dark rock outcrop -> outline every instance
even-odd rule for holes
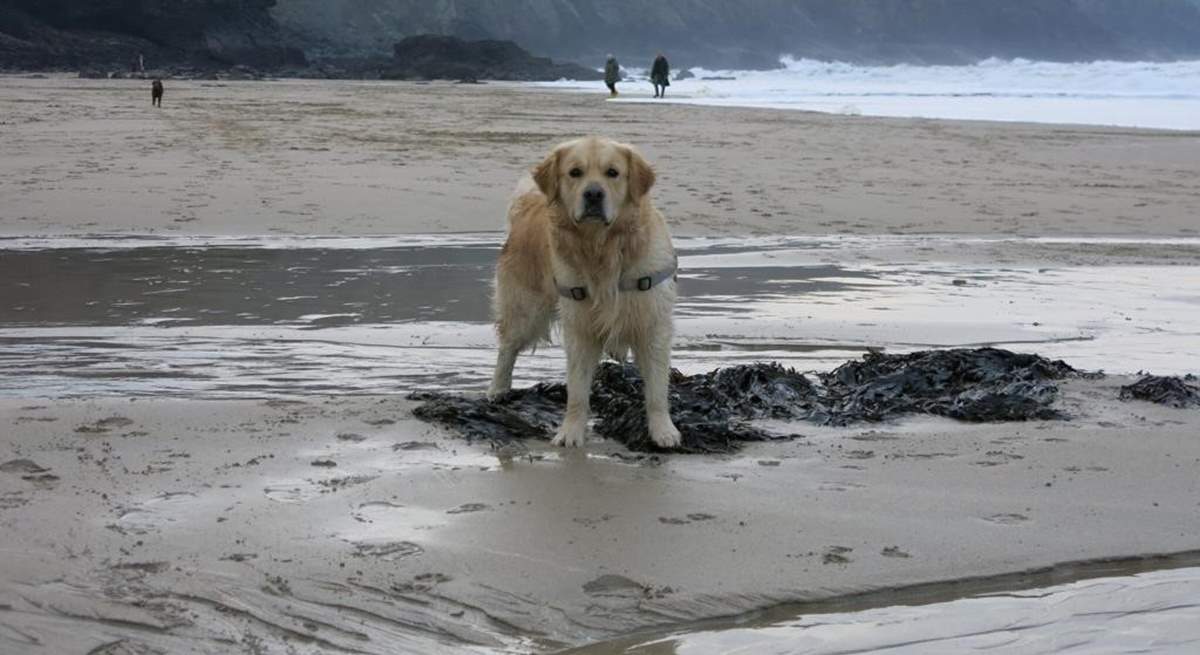
[[[208,69],[240,65],[268,68],[305,65],[303,50],[287,41],[268,11],[274,0],[0,0],[0,66],[11,68],[68,69],[86,67],[95,69],[130,71],[141,54],[147,67],[158,69],[170,66],[185,66]]]
[[[647,67],[656,51],[665,51],[676,69],[698,66],[733,69],[778,67],[780,55],[866,63],[969,63],[990,57],[1074,61],[1101,59],[1175,59],[1200,57],[1200,0],[756,0],[750,3],[715,0],[457,0],[0,0],[0,68],[125,68],[140,51],[152,68],[179,65],[210,68],[239,64],[284,71],[304,67],[305,53],[322,63],[308,71],[321,76],[376,76],[380,68],[361,58],[388,57],[397,41],[414,35],[441,34],[472,40],[503,40],[563,60],[601,66],[606,52],[615,52],[626,67]],[[443,69],[436,76],[458,77]]]
[[[555,63],[548,58],[535,57],[511,41],[497,41],[493,40],[469,41],[449,36],[419,35],[404,39],[395,45],[393,67],[383,73],[386,79],[409,79],[424,80],[439,79],[462,80],[549,81],[561,79],[598,80],[604,77],[599,71],[574,64]]]
[[[615,52],[625,66],[648,67],[656,51],[665,51],[675,68],[695,66],[736,69],[777,67],[779,55],[869,63],[964,63],[992,57],[1075,61],[1098,59],[1168,59],[1200,56],[1200,4],[1194,0],[755,0],[749,3],[720,0],[491,0],[280,0],[271,12],[286,29],[296,32],[320,49],[355,54],[387,52],[401,37],[424,33],[447,34],[469,39],[506,39],[548,56],[601,66],[606,52]]]

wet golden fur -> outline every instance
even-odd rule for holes
[[[621,356],[631,350],[646,382],[648,418],[652,436],[661,446],[677,445],[679,436],[666,411],[666,384],[669,369],[675,284],[671,279],[647,291],[619,291],[619,283],[669,268],[675,257],[665,219],[653,206],[649,193],[657,178],[652,168],[633,147],[597,137],[588,137],[559,145],[518,186],[509,209],[509,232],[497,265],[494,309],[500,348],[490,394],[496,396],[510,389],[512,367],[518,353],[547,338],[553,320],[560,319],[568,362],[568,410],[554,443],[581,446],[586,435],[587,394],[595,367],[603,351]],[[584,190],[604,192],[603,216],[587,213]],[[558,286],[587,288],[588,296],[583,302],[559,296]]]

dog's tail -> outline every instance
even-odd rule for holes
[[[534,192],[541,193],[531,174],[525,174],[520,177],[513,191],[510,202],[514,202],[519,198],[529,193]]]
[[[541,192],[533,178],[532,175],[527,174],[520,177],[510,197],[507,222],[511,224],[514,217],[520,213],[523,208],[535,198],[542,199]]]

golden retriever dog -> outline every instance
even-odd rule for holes
[[[586,440],[590,391],[594,373],[602,354],[610,353],[621,359],[631,350],[644,381],[645,401],[650,436],[657,445],[669,448],[680,444],[680,433],[669,416],[668,396],[677,260],[664,217],[652,204],[649,193],[655,182],[655,172],[639,153],[630,146],[593,136],[559,144],[517,187],[508,212],[509,231],[496,268],[494,302],[499,351],[489,396],[495,398],[511,388],[512,370],[519,353],[549,339],[550,328],[557,316],[567,357],[567,406],[564,420],[552,443],[562,446],[583,446]]]

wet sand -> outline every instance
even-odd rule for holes
[[[818,602],[780,606],[754,616],[713,620],[644,633],[567,651],[563,655],[674,655],[680,653],[753,653],[767,655],[791,655],[797,653],[884,653],[899,655],[963,655],[969,653],[1047,655],[1064,652],[1190,654],[1200,648],[1200,567],[1200,552],[1182,556],[1136,560],[1107,561],[1079,566],[1050,568],[1034,572],[890,590]]]
[[[5,146],[0,166],[0,234],[128,233],[235,234],[380,234],[500,230],[505,203],[516,179],[554,144],[572,135],[597,132],[639,145],[661,173],[655,198],[677,234],[704,235],[951,233],[1003,235],[1200,235],[1197,223],[1200,133],[838,116],[789,111],[610,103],[602,95],[541,91],[501,84],[474,85],[295,81],[261,82],[169,81],[163,110],[150,108],[148,86],[141,81],[38,80],[0,77],[0,134]]]
[[[50,652],[82,652],[120,640],[169,652],[213,652],[253,638],[277,653],[290,643],[301,652],[450,652],[469,645],[542,650],[609,637],[636,629],[914,583],[991,575],[1123,554],[1164,553],[1196,549],[1199,444],[1196,413],[1112,401],[1119,379],[1066,382],[1062,404],[1078,417],[1070,422],[970,426],[929,419],[842,430],[805,427],[803,440],[749,447],[736,457],[673,457],[637,462],[609,442],[593,442],[586,452],[563,452],[532,442],[530,453],[495,453],[408,418],[408,404],[397,396],[276,401],[197,401],[160,399],[2,401],[7,451],[0,475],[5,566],[0,595],[0,638],[9,650],[44,646]]]
[[[0,397],[46,396],[80,398],[135,395],[214,399],[403,393],[419,390],[483,391],[496,355],[485,294],[499,248],[498,234],[418,237],[171,239],[119,238],[10,240],[0,262],[0,321]],[[894,353],[936,348],[993,346],[1066,359],[1077,368],[1127,374],[1145,370],[1168,376],[1194,372],[1198,362],[1183,356],[1200,337],[1200,239],[1044,241],[905,237],[796,237],[752,240],[678,237],[681,267],[673,364],[688,375],[767,359],[803,370],[827,370],[874,349]],[[544,348],[523,357],[516,373],[520,385],[559,379],[565,366],[561,348]]]
[[[503,87],[350,83],[172,83],[161,115],[141,106],[143,88],[125,83],[2,78],[0,89],[5,156],[0,166],[0,518],[0,652],[122,653],[547,652],[674,626],[698,630],[710,619],[791,603],[1051,567],[1067,576],[1078,561],[1200,551],[1200,413],[1115,399],[1134,372],[1195,373],[1200,257],[1195,222],[1196,134],[873,119],[764,111],[610,105],[592,98]],[[597,439],[583,452],[471,444],[412,418],[405,392],[415,388],[479,389],[489,370],[490,336],[482,294],[497,240],[496,227],[514,175],[567,132],[603,129],[641,145],[662,168],[659,203],[673,219],[685,255],[676,362],[688,372],[763,358],[820,370],[873,348],[896,352],[928,347],[993,344],[1056,356],[1115,375],[1063,383],[1059,405],[1072,420],[983,425],[922,418],[847,428],[770,426],[803,434],[793,441],[752,445],[736,455],[638,457]],[[559,377],[561,352],[551,347],[518,365],[525,383]]]

